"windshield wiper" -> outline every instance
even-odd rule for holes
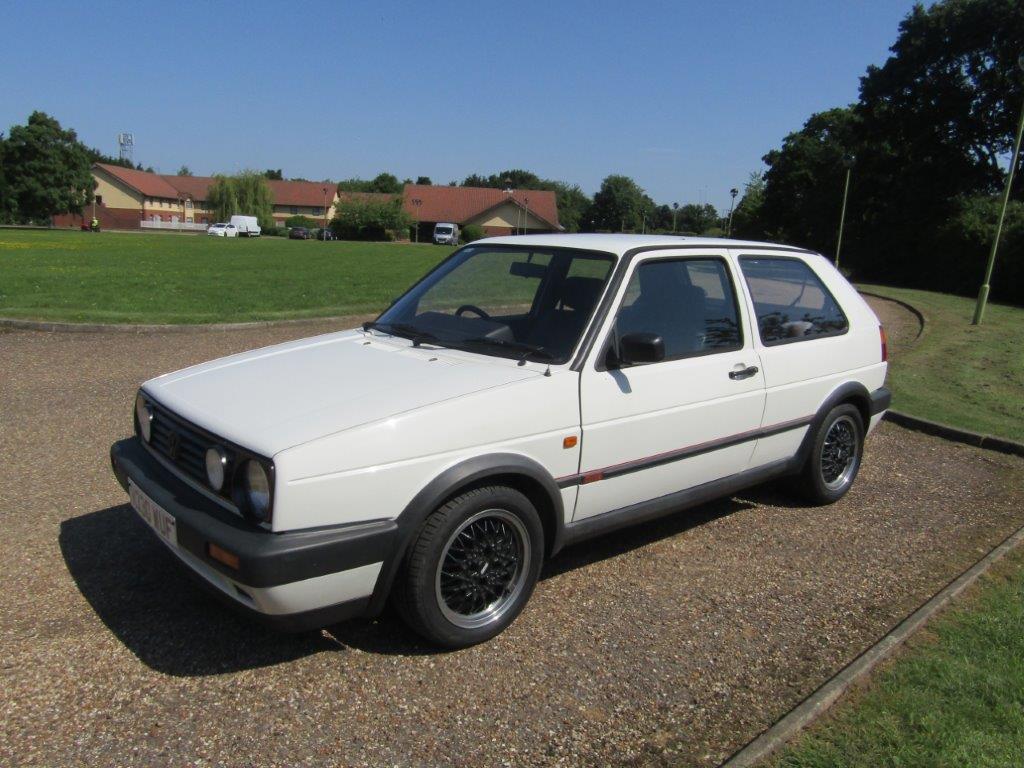
[[[388,334],[410,339],[413,343],[413,345],[418,347],[421,343],[438,343],[439,341],[436,336],[407,323],[383,323],[375,321],[363,322],[363,326],[364,331],[374,329]]]
[[[546,350],[544,347],[523,342],[483,337],[476,337],[459,341],[460,344],[468,344],[489,345],[502,347],[507,349],[520,351],[524,354],[517,358],[519,365],[524,365],[527,359],[532,356],[537,355],[550,360],[556,359],[554,355]]]

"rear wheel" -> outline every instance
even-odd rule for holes
[[[543,529],[537,512],[528,499],[516,490],[501,486],[491,486],[472,490],[455,498],[430,515],[422,525],[409,553],[397,586],[396,601],[403,617],[412,628],[431,641],[452,648],[463,647],[488,640],[503,631],[519,614],[531,595],[539,574],[543,557]]]
[[[808,501],[821,505],[833,503],[846,494],[852,485],[859,470],[863,451],[864,433],[863,421],[859,410],[851,404],[842,404],[832,409],[818,427],[810,454],[796,484],[797,488]]]

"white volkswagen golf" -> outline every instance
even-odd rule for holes
[[[811,502],[830,503],[845,495],[858,473],[866,436],[888,407],[886,341],[877,317],[824,257],[798,248],[734,240],[622,235],[555,235],[493,238],[462,248],[421,279],[376,320],[362,327],[240,354],[153,378],[141,387],[135,405],[135,435],[111,448],[113,470],[140,515],[188,569],[230,602],[288,629],[310,628],[381,610],[389,596],[412,627],[437,644],[456,648],[487,640],[504,630],[525,607],[545,560],[567,545],[788,475]]]

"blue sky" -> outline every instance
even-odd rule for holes
[[[516,166],[579,184],[591,194],[609,172],[629,174],[659,202],[708,202],[727,208],[729,187],[741,186],[762,156],[813,112],[856,100],[859,77],[870,63],[882,64],[911,0],[777,0],[773,2],[466,2],[334,3],[170,3],[156,6],[127,3],[4,3],[4,43],[0,50],[0,131],[25,120],[34,108],[51,113],[89,144],[115,155],[118,131],[134,131],[136,160],[169,174],[185,163],[197,174],[281,167],[287,176],[340,179],[388,170],[401,178],[428,174],[437,184]]]

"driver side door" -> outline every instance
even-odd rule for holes
[[[749,466],[765,404],[764,379],[753,343],[744,302],[740,301],[736,268],[723,249],[702,251],[662,252],[635,260],[620,290],[616,311],[605,320],[601,339],[581,373],[582,446],[575,521],[617,510],[740,472]],[[635,365],[618,365],[607,353],[624,334],[653,333],[664,339],[665,355],[662,361]]]

